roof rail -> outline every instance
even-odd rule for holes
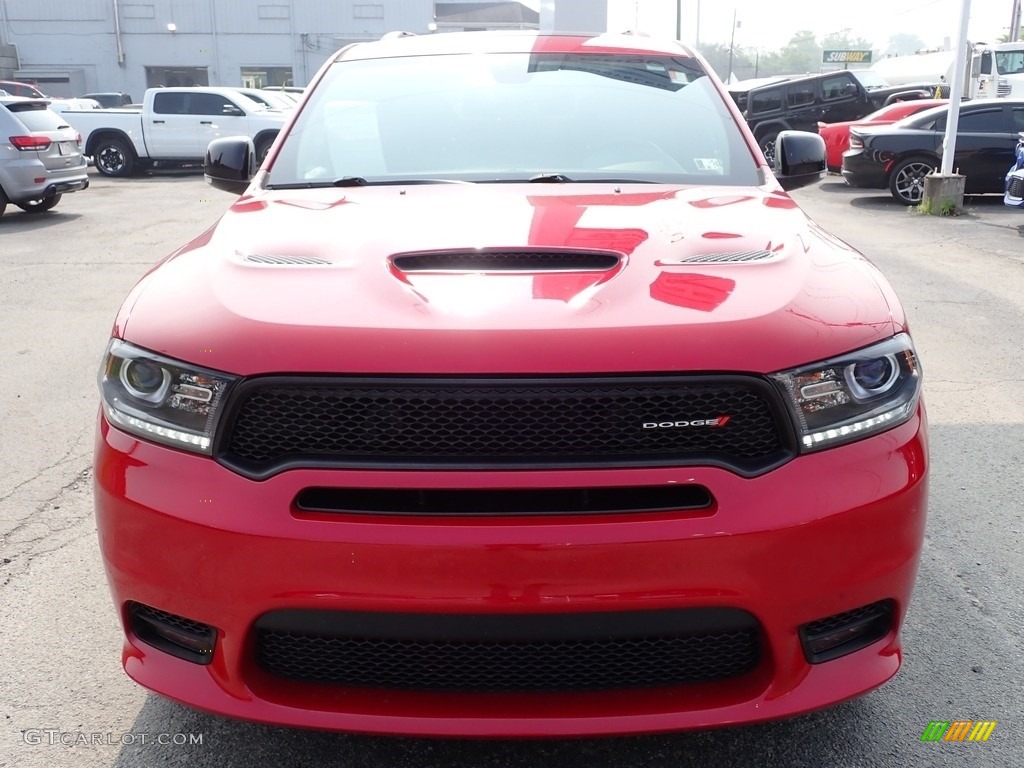
[[[379,39],[384,40],[390,40],[408,37],[416,36],[416,34],[408,31],[395,30],[386,33]]]

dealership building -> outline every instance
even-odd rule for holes
[[[138,99],[146,88],[164,86],[219,85],[259,87],[306,84],[331,54],[349,43],[377,39],[386,32],[400,30],[421,34],[490,29],[538,29],[542,13],[519,2],[433,2],[429,0],[117,0],[0,0],[0,78],[33,82],[47,95],[70,97],[92,92],[122,91]],[[606,8],[603,0],[576,0],[579,6]]]

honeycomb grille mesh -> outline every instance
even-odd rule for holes
[[[680,380],[624,383],[564,381],[547,383],[485,382],[438,383],[397,381],[367,383],[307,380],[294,383],[255,383],[239,394],[217,455],[245,468],[260,472],[285,462],[309,459],[364,466],[376,463],[430,466],[507,466],[552,463],[581,466],[619,462],[658,463],[713,457],[751,471],[776,462],[785,451],[779,425],[764,390],[748,382],[714,383],[687,383]],[[725,426],[648,426],[686,421],[716,419],[728,415]]]
[[[1016,198],[1024,198],[1024,176],[1016,176],[1011,178],[1008,191],[1009,195]]]
[[[761,659],[757,625],[744,628],[731,627],[720,631],[708,630],[698,633],[588,639],[558,639],[503,641],[432,641],[261,629],[257,626],[255,650],[258,665],[270,675],[304,682],[379,689],[479,692],[542,692],[631,689],[709,682],[737,677],[752,671]]]
[[[469,251],[431,252],[397,255],[392,260],[395,267],[404,272],[431,271],[567,271],[603,271],[612,269],[620,263],[618,254],[593,251],[483,251]]]
[[[893,610],[892,601],[884,600],[878,602],[818,620],[807,624],[805,628],[807,635],[812,636],[826,635],[843,627],[875,618],[887,617]]]
[[[143,619],[158,624],[170,627],[198,638],[213,637],[214,631],[209,625],[157,609],[147,605],[131,601],[128,604],[130,616]]]

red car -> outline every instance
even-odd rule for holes
[[[507,737],[653,732],[778,719],[859,696],[895,676],[924,532],[928,460],[920,366],[893,288],[866,259],[810,222],[784,190],[820,180],[826,150],[816,134],[780,133],[775,171],[768,167],[731,99],[700,56],[679,44],[631,36],[577,37],[479,33],[389,37],[344,48],[323,67],[261,168],[244,136],[211,143],[205,169],[214,187],[244,193],[217,224],[151,270],[122,305],[102,367],[95,492],[100,545],[124,635],[124,670],[146,688],[203,710],[266,723],[360,732]]]
[[[827,150],[827,169],[837,173],[841,170],[843,153],[849,149],[849,136],[850,128],[872,125],[886,125],[894,123],[904,118],[930,108],[947,104],[947,99],[922,99],[892,103],[857,121],[826,124],[818,122],[818,132],[825,141]]]

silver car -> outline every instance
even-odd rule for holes
[[[81,137],[60,115],[49,109],[46,100],[6,96],[0,98],[0,216],[10,202],[27,212],[38,213],[52,209],[65,193],[88,188],[87,160],[82,154]]]

